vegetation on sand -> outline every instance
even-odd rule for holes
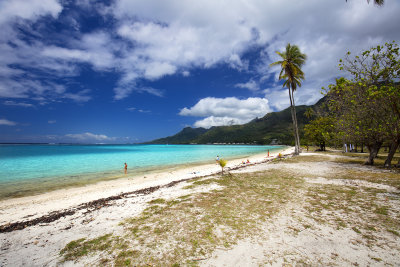
[[[219,161],[219,165],[220,165],[222,170],[221,172],[223,175],[224,167],[226,166],[227,162],[227,160],[221,159]]]

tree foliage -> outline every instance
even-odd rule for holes
[[[354,56],[349,51],[344,59],[340,61],[339,67],[350,75],[351,79],[340,78],[336,80],[336,84],[330,86],[327,94],[329,101],[329,115],[334,117],[336,137],[340,138],[344,142],[365,143],[369,149],[371,155],[365,164],[373,164],[373,160],[383,143],[399,143],[400,139],[400,57],[398,45],[395,42],[379,45]]]
[[[307,140],[311,140],[315,142],[320,146],[320,150],[324,152],[326,144],[333,140],[335,136],[335,133],[334,118],[330,116],[319,116],[304,127],[305,135],[305,136]]]
[[[227,162],[227,160],[221,159],[219,160],[219,164],[221,167],[222,171],[221,171],[223,175],[224,167],[226,166]]]

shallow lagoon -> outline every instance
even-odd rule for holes
[[[119,178],[124,176],[123,170],[124,162],[127,162],[130,176],[181,165],[208,163],[213,162],[216,156],[228,159],[242,157],[285,148],[281,146],[226,145],[0,145],[0,198],[4,198],[41,192],[64,187],[80,185],[98,181]]]

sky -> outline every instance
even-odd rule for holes
[[[356,54],[377,45],[393,41],[400,43],[400,0],[387,0],[381,8],[364,0],[306,0],[302,1],[284,0],[192,0],[111,0],[107,1],[77,0],[0,0],[0,142],[93,143],[137,143],[173,135],[188,126],[209,128],[213,126],[242,124],[273,111],[279,111],[289,106],[288,92],[278,79],[279,67],[270,68],[269,64],[280,59],[275,51],[283,51],[287,43],[296,45],[308,56],[304,66],[305,80],[295,93],[296,105],[311,105],[322,97],[321,89],[346,74],[339,70],[338,61],[349,51]]]

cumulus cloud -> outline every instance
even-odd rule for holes
[[[0,1],[0,24],[3,24],[11,20],[14,20],[19,18],[24,19],[34,19],[40,16],[48,14],[55,17],[61,12],[62,8],[58,1],[54,0],[32,0],[28,1],[20,0],[15,0],[11,1]]]
[[[101,142],[110,141],[114,141],[117,139],[114,137],[109,137],[105,135],[101,134],[95,134],[88,132],[80,134],[66,134],[65,137],[71,138],[78,141],[96,141]]]
[[[17,125],[17,123],[6,119],[0,119],[0,125],[13,126]]]
[[[66,10],[62,19],[71,21],[73,32],[53,33],[63,42],[54,42],[43,37],[42,27],[31,27],[46,15],[56,21],[66,2],[51,0],[30,0],[0,1],[0,24],[2,28],[0,35],[0,97],[15,98],[39,97],[46,98],[68,98],[69,89],[58,90],[50,77],[74,77],[81,74],[81,64],[87,64],[97,72],[115,72],[120,78],[113,88],[116,100],[124,99],[134,92],[144,92],[159,96],[163,96],[158,90],[142,90],[140,80],[154,81],[168,75],[189,75],[192,70],[199,68],[209,68],[222,63],[232,68],[254,74],[254,79],[235,85],[261,94],[266,88],[272,91],[271,98],[278,93],[272,93],[281,83],[266,86],[265,82],[272,77],[277,78],[278,69],[268,68],[269,63],[279,59],[274,51],[282,51],[288,42],[299,45],[300,49],[309,56],[304,68],[306,79],[297,94],[299,105],[318,97],[320,88],[341,74],[337,68],[337,61],[349,50],[356,52],[384,42],[393,40],[400,41],[400,32],[397,28],[400,23],[400,1],[386,1],[384,6],[379,8],[360,0],[346,2],[309,0],[295,3],[291,0],[271,1],[221,1],[205,0],[198,3],[172,0],[143,0],[139,1],[121,0],[112,1],[109,7],[104,4],[92,4],[87,0],[76,1],[77,5],[112,22],[106,27],[89,32],[81,32],[79,22]],[[246,58],[246,53],[255,47],[263,48],[254,66]],[[69,96],[82,102],[90,99],[88,95]],[[26,32],[35,41],[27,42],[21,32]],[[282,106],[284,102],[277,97],[274,106]]]
[[[231,1],[227,2],[203,1],[199,4],[183,3],[176,1],[138,1],[120,0],[113,7],[113,14],[121,23],[118,31],[119,35],[137,45],[132,57],[138,76],[153,79],[176,73],[180,69],[198,67],[206,68],[222,62],[233,68],[244,70],[249,69],[248,62],[243,59],[243,53],[255,46],[265,46],[264,52],[260,54],[259,66],[254,67],[262,78],[239,84],[236,86],[253,91],[259,91],[259,85],[264,81],[263,77],[277,77],[278,70],[269,68],[269,64],[278,59],[274,51],[282,51],[288,42],[299,45],[302,51],[307,54],[309,59],[304,67],[306,78],[304,85],[307,89],[297,91],[299,104],[312,102],[320,97],[319,91],[321,86],[333,81],[335,77],[343,74],[338,71],[337,62],[348,50],[359,51],[385,41],[400,40],[400,33],[394,28],[400,23],[400,19],[397,15],[400,5],[397,1],[386,2],[384,7],[378,8],[363,1],[352,1],[340,3],[325,1],[310,1],[293,4],[290,0],[260,2],[256,1]],[[285,105],[285,100],[277,99],[276,107]],[[149,65],[155,68],[149,73]],[[279,86],[270,86],[271,91]],[[279,10],[285,10],[285,15],[282,14]]]
[[[235,85],[237,87],[247,89],[251,91],[258,91],[260,89],[259,85],[256,81],[252,80],[249,81],[245,83],[239,83]]]
[[[239,124],[244,124],[257,117],[260,117],[271,111],[268,100],[264,98],[257,98],[239,99],[234,97],[222,98],[207,97],[207,98],[202,99],[191,108],[184,107],[178,114],[182,116],[207,117],[195,122],[194,126],[208,128],[215,126]]]

